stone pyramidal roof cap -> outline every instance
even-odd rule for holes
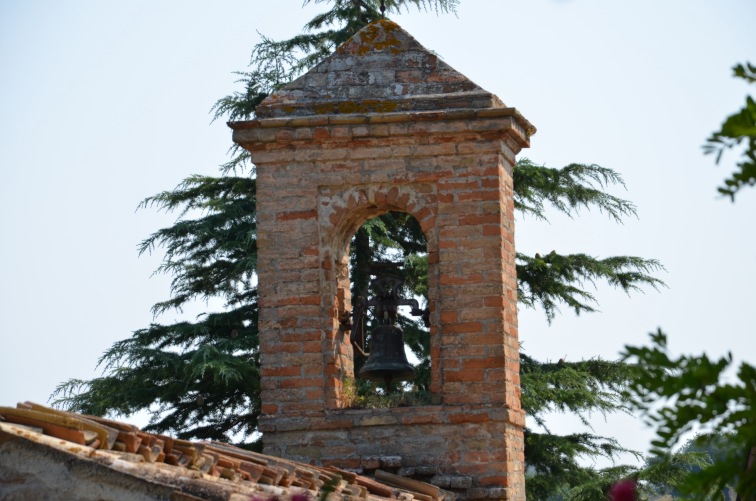
[[[505,107],[498,97],[486,91],[444,62],[435,54],[424,47],[398,25],[390,20],[378,20],[366,26],[338,48],[333,54],[306,73],[271,95],[257,106],[256,115],[260,119],[315,115],[429,111],[460,108],[473,109]]]

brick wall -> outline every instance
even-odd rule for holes
[[[384,459],[405,474],[428,477],[445,488],[453,487],[469,498],[524,499],[522,427],[525,419],[520,407],[512,173],[516,153],[526,145],[534,129],[516,110],[509,108],[433,56],[396,25],[385,20],[368,26],[322,64],[260,105],[257,120],[232,123],[235,141],[251,152],[257,171],[258,258],[263,418],[261,422],[266,452],[305,461],[371,470]],[[392,210],[410,213],[419,221],[428,241],[431,356],[431,389],[435,405],[397,409],[345,410],[344,380],[354,377],[351,345],[338,320],[350,309],[348,246],[352,236],[366,220]],[[405,93],[408,78],[416,95]]]

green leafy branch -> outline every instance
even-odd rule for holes
[[[729,485],[734,486],[739,495],[745,498],[756,494],[756,470],[745,471],[746,458],[756,445],[756,368],[745,362],[739,364],[736,382],[727,383],[725,373],[733,361],[731,353],[718,359],[710,359],[707,355],[671,357],[668,352],[666,335],[660,330],[651,335],[651,347],[626,346],[622,356],[643,368],[638,378],[631,383],[625,393],[629,405],[643,412],[649,424],[657,429],[657,437],[652,443],[652,452],[658,455],[667,454],[686,433],[699,429],[710,430],[721,436],[727,436],[732,447],[712,465],[688,476],[683,487],[685,493],[696,499],[704,499],[712,492],[720,491]]]
[[[734,201],[735,195],[742,187],[756,185],[756,101],[750,96],[746,96],[745,105],[737,112],[726,118],[719,131],[714,132],[706,141],[703,148],[705,154],[715,154],[715,163],[719,164],[725,150],[732,149],[741,144],[745,144],[741,159],[736,165],[737,169],[731,176],[724,181],[724,186],[717,188],[720,193],[728,196]],[[743,79],[750,84],[756,83],[756,66],[746,63],[737,65],[733,68],[734,76]]]

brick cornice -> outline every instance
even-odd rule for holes
[[[436,122],[460,120],[480,120],[506,118],[512,118],[517,130],[526,142],[536,132],[536,128],[515,108],[463,108],[433,111],[351,114],[341,114],[289,117],[261,118],[244,121],[233,121],[227,122],[228,126],[236,132],[254,129],[283,128],[318,127],[333,125],[368,125],[419,122]]]
[[[292,415],[280,414],[273,416],[260,416],[259,427],[264,432],[334,429],[348,430],[353,428],[379,426],[445,425],[450,427],[449,432],[453,434],[455,430],[453,426],[461,424],[478,424],[491,422],[506,423],[521,427],[525,426],[525,414],[523,410],[510,408],[503,405],[433,405],[396,408],[362,409],[342,409],[311,413],[305,421],[300,413]]]

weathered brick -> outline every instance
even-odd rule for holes
[[[302,372],[300,367],[261,367],[261,374],[263,378],[273,378],[279,376],[293,376],[298,375]]]
[[[293,388],[308,387],[321,388],[323,382],[322,377],[312,377],[310,378],[297,378],[287,379],[281,380],[280,389]]]
[[[462,361],[462,366],[464,370],[471,369],[487,369],[501,367],[501,359],[488,358],[467,358]],[[491,379],[491,373],[486,373],[488,378]]]
[[[446,273],[441,276],[439,280],[439,285],[450,285],[473,284],[483,283],[483,275],[479,273],[464,273],[456,274]]]
[[[323,347],[323,343],[320,341],[312,341],[310,342],[306,342],[301,344],[301,348],[302,352],[307,353],[318,353],[322,351]]]
[[[261,406],[261,410],[263,414],[275,414],[277,413],[279,409],[279,405],[277,404],[264,404]]]
[[[444,376],[444,382],[469,382],[482,381],[484,378],[484,372],[479,369],[474,370],[462,370],[458,371],[454,370],[449,370],[445,371]]]
[[[459,323],[447,323],[443,325],[444,332],[447,334],[455,334],[474,333],[478,333],[482,331],[483,327],[480,322],[461,322]]]

